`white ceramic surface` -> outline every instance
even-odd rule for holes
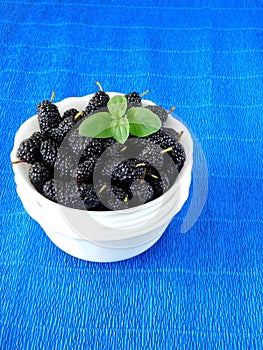
[[[185,131],[181,141],[186,151],[186,161],[174,184],[164,195],[153,201],[135,208],[118,211],[104,212],[79,210],[64,207],[49,200],[36,191],[28,179],[28,173],[29,165],[24,163],[13,165],[18,194],[25,209],[32,218],[38,222],[52,241],[65,252],[81,259],[100,262],[107,262],[123,260],[138,255],[150,247],[159,239],[174,216],[179,212],[189,195],[193,157],[193,145],[191,136],[189,131],[183,123],[173,117],[169,116],[165,126],[173,128],[178,131]],[[12,161],[17,160],[16,151],[21,141],[39,129],[36,114],[22,124],[16,135],[11,156]],[[92,95],[80,97],[71,97],[56,103],[61,113],[70,108],[84,109]],[[144,100],[144,104],[154,104],[150,101]],[[108,93],[112,96],[117,93]]]

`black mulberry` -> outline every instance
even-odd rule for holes
[[[136,107],[140,107],[141,105],[141,96],[136,92],[132,92],[125,95],[125,96],[127,100],[128,108]]]
[[[157,115],[160,119],[162,124],[164,124],[168,117],[168,111],[163,108],[159,106],[153,105],[149,105],[144,108],[146,108]]]
[[[37,105],[37,111],[39,124],[41,132],[42,132],[48,135],[51,129],[58,127],[59,124],[61,120],[61,117],[58,109],[56,105],[47,100],[44,100]]]
[[[23,140],[20,144],[17,151],[16,156],[22,161],[31,164],[38,162],[41,160],[40,147],[40,145],[30,138]]]
[[[107,104],[110,99],[109,95],[103,91],[99,91],[97,92],[96,92],[89,102],[85,109],[84,113],[84,117],[90,116],[91,115],[97,111],[102,112],[100,111],[104,111],[107,106]]]
[[[30,167],[29,172],[29,178],[31,182],[34,186],[39,192],[42,192],[44,184],[53,177],[53,173],[51,168],[46,165],[42,163],[35,163]]]
[[[49,165],[54,166],[55,162],[56,162],[56,158],[58,150],[58,146],[56,142],[54,140],[50,139],[47,140],[43,142],[42,143],[40,147],[40,152],[42,156],[44,163],[48,164]]]

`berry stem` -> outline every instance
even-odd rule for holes
[[[100,91],[103,91],[102,85],[97,81],[95,81],[95,84],[99,87]]]
[[[106,191],[107,185],[106,184],[102,185],[102,186],[98,192],[98,195],[101,194],[105,189]]]
[[[18,160],[17,161],[13,161],[10,163],[14,165],[15,164],[25,163],[26,162],[22,160]]]
[[[141,179],[142,183],[144,181],[147,171],[147,169],[145,168]]]
[[[172,113],[176,108],[174,105],[172,108],[171,106],[171,109],[166,113],[168,114]]]
[[[75,116],[74,119],[76,122],[78,118],[84,114],[84,111],[82,111],[78,112]]]
[[[139,164],[135,165],[135,168],[142,167],[140,166],[145,166],[147,164],[143,163],[137,163]]]
[[[182,138],[183,135],[183,131],[181,131],[179,135],[178,134],[177,142],[180,142]]]
[[[55,91],[52,91],[52,94],[50,99],[50,103],[52,103],[54,99],[55,95]]]
[[[142,97],[149,93],[150,91],[150,89],[147,89],[146,91],[141,94],[140,93],[140,97]]]
[[[173,150],[172,146],[169,147],[165,149],[160,152],[162,154],[164,154],[168,152]]]

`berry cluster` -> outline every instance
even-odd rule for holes
[[[29,178],[34,187],[43,195],[50,200],[68,207],[91,210],[116,210],[128,208],[152,201],[160,196],[171,187],[184,164],[186,157],[184,149],[180,141],[180,136],[175,130],[166,128],[164,124],[169,113],[159,106],[148,106],[144,107],[158,115],[162,123],[162,127],[157,132],[145,137],[135,137],[130,135],[127,141],[123,144],[117,142],[112,138],[89,138],[81,136],[78,130],[79,122],[100,110],[107,110],[107,104],[110,98],[101,88],[92,98],[83,111],[79,111],[74,108],[69,109],[61,115],[56,105],[52,103],[53,95],[50,101],[45,100],[37,105],[37,111],[40,130],[21,142],[16,154],[19,160],[13,163],[25,162],[30,164]],[[141,95],[135,92],[126,94],[128,108],[141,106]]]

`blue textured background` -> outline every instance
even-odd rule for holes
[[[0,339],[1,349],[246,349],[262,349],[263,233],[262,139],[263,123],[263,0],[192,1],[172,0],[124,2],[120,0],[82,1],[21,1],[0,1],[0,63],[1,189],[1,318]],[[99,80],[107,91],[152,90],[148,97],[167,108],[176,105],[178,114],[192,130],[204,150],[209,168],[209,193],[203,212],[194,227],[187,234],[180,234],[180,226],[187,209],[186,205],[153,248],[137,257],[120,263],[100,264],[82,261],[65,254],[50,241],[40,227],[26,214],[16,193],[9,158],[14,136],[21,123],[35,113],[36,103],[50,96],[52,90],[56,90],[56,102],[68,96],[80,96],[97,91],[94,80]]]

